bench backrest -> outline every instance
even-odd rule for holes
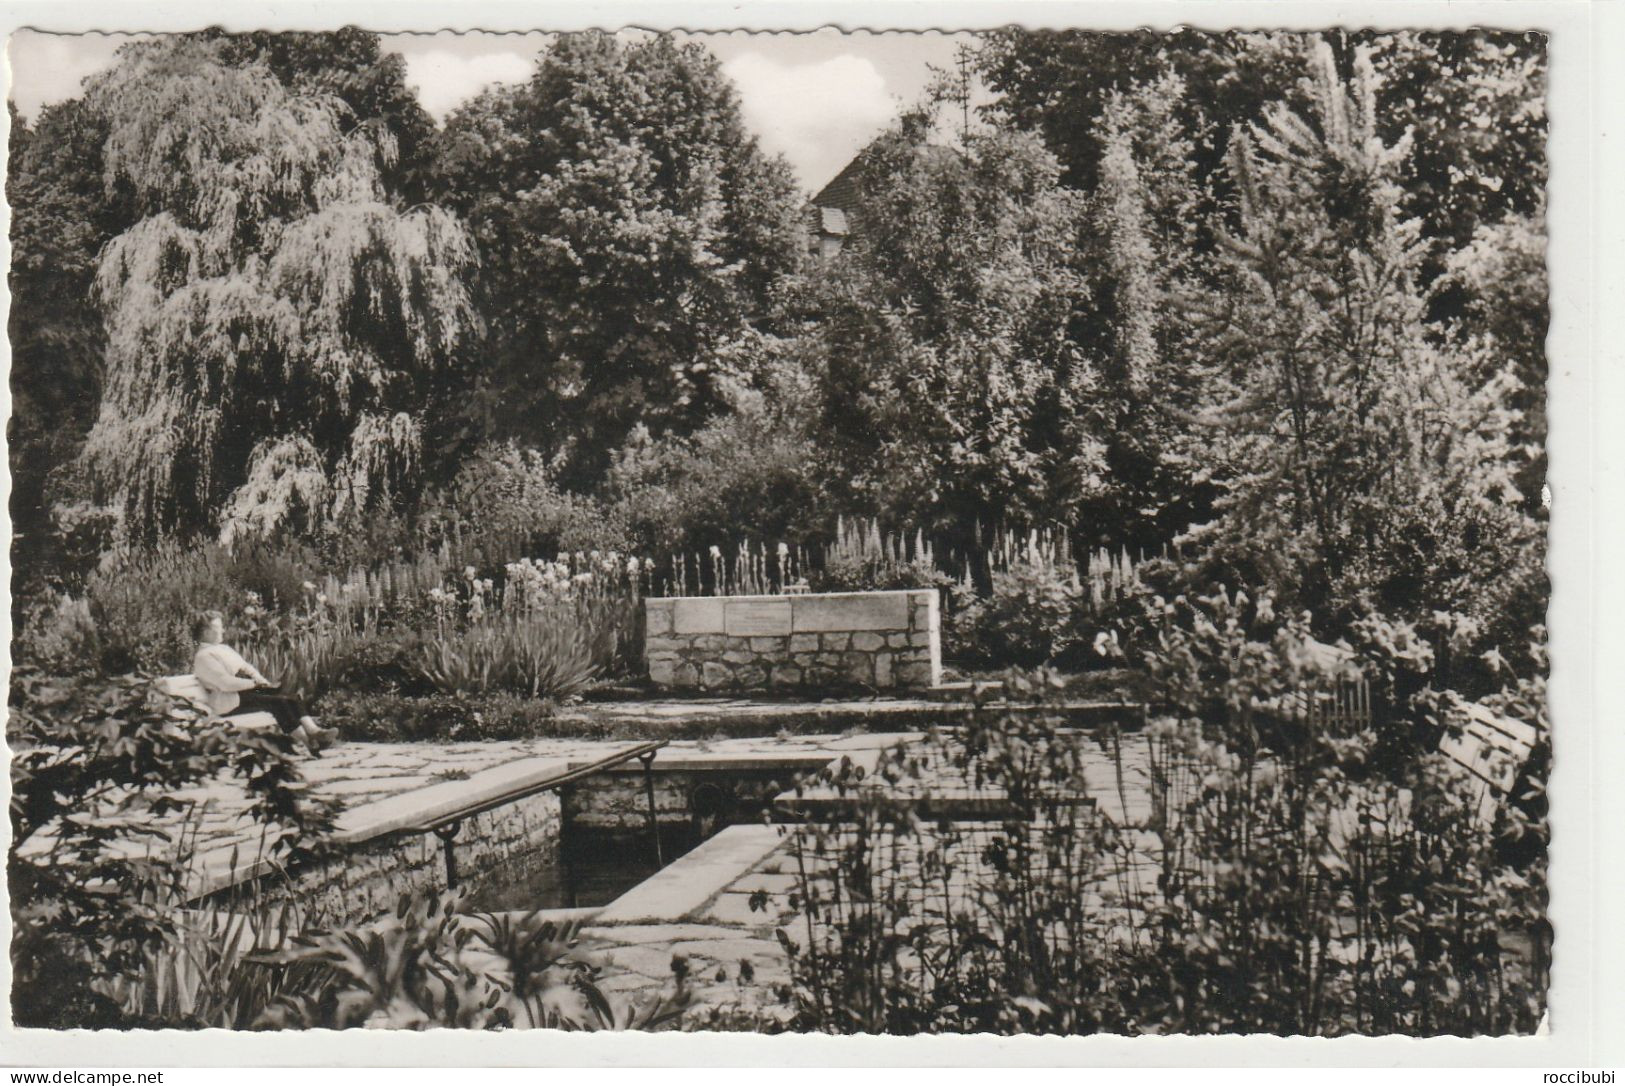
[[[213,715],[207,703],[205,687],[194,675],[188,674],[161,677],[154,681],[154,687],[164,694],[188,701],[207,714]]]
[[[1462,715],[1459,735],[1448,731],[1439,742],[1439,751],[1479,781],[1479,814],[1487,821],[1493,819],[1495,807],[1510,793],[1524,764],[1530,756],[1541,734],[1538,727],[1517,719],[1498,715],[1485,707],[1474,703],[1465,703],[1458,707]]]

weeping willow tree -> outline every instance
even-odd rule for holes
[[[415,492],[436,443],[426,408],[456,390],[464,349],[479,326],[464,283],[475,259],[472,242],[456,218],[434,206],[400,210],[386,196],[380,176],[396,152],[390,135],[377,125],[347,126],[339,99],[291,93],[263,66],[233,68],[221,62],[218,42],[168,39],[126,47],[117,66],[90,86],[87,99],[108,120],[104,179],[108,190],[135,201],[140,221],[106,245],[94,284],[107,334],[105,392],[81,461],[99,496],[120,511],[128,538],[217,530],[224,538],[327,526]]]

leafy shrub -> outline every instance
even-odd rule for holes
[[[963,662],[998,667],[1031,667],[1059,664],[1081,671],[1105,665],[1108,661],[1094,649],[1096,635],[1111,627],[1115,618],[1125,612],[1134,617],[1147,590],[1139,575],[1144,563],[1136,563],[1124,549],[1115,555],[1103,548],[1088,554],[1080,567],[1066,533],[1038,529],[1023,533],[1000,529],[981,553],[990,583],[987,595],[976,595],[968,574],[955,598],[960,605],[948,615],[945,632],[947,654]]]
[[[420,666],[426,679],[442,694],[482,694],[497,691],[517,692],[532,697],[564,698],[580,690],[595,674],[590,652],[576,628],[535,619],[506,616],[498,620],[484,622],[452,638],[436,638],[423,643]]]
[[[170,1027],[259,1029],[450,1028],[656,1029],[678,1020],[689,998],[680,977],[675,992],[643,1004],[623,1003],[598,987],[599,968],[581,941],[579,922],[554,923],[539,916],[469,912],[462,890],[403,898],[393,914],[368,924],[336,929],[300,929],[296,910],[261,910],[254,925],[237,918],[191,931],[190,948],[197,964],[188,983],[179,983],[172,965],[164,983],[148,986],[147,1017]]]
[[[102,639],[87,602],[64,594],[53,594],[30,601],[22,610],[13,641],[13,653],[16,660],[55,675],[73,675],[97,669],[102,657]]]
[[[411,695],[431,694],[433,689],[418,665],[423,637],[414,631],[395,635],[367,634],[358,635],[349,642],[338,664],[336,682],[327,689],[371,693],[396,692]]]
[[[701,551],[712,545],[744,538],[775,540],[806,538],[827,522],[820,466],[827,459],[813,435],[816,413],[807,379],[796,361],[780,357],[783,343],[747,332],[744,342],[724,349],[734,360],[718,359],[726,368],[753,371],[749,382],[732,373],[716,383],[731,408],[691,434],[666,434],[656,439],[643,427],[634,427],[612,465],[605,486],[619,521],[627,524],[631,543],[644,553],[655,555]]]
[[[1423,754],[1380,773],[1373,768],[1374,732],[1342,738],[1270,728],[1270,708],[1291,692],[1330,678],[1322,658],[1302,652],[1307,620],[1276,621],[1267,607],[1220,593],[1146,633],[1139,647],[1166,709],[1141,738],[1076,732],[1058,714],[978,711],[959,729],[889,753],[868,773],[852,765],[825,772],[829,784],[851,797],[845,811],[793,834],[798,916],[778,933],[791,958],[801,1028],[837,1032],[1200,1032],[1473,1034],[1533,1031],[1544,1009],[1544,876],[1508,863],[1498,841],[1545,831],[1539,818],[1509,806],[1494,829],[1477,818],[1471,782],[1445,758]],[[1003,812],[960,824],[924,810],[933,789],[957,787],[1004,795]],[[1043,704],[1062,685],[1056,677],[1009,676],[1011,696]],[[1116,796],[1103,793],[1086,768],[1103,760],[1114,769]],[[1150,804],[1131,800],[1127,783],[1148,770]],[[1125,748],[1143,742],[1144,764],[1126,762]],[[1527,937],[1537,949],[1526,954],[1512,944]]]
[[[987,597],[974,598],[955,612],[949,624],[953,650],[972,662],[1006,666],[1033,667],[1058,660],[1085,641],[1088,631],[1083,623],[1086,594],[1077,576],[1049,564],[1025,562],[991,574],[992,590]]]
[[[541,453],[508,442],[484,446],[468,458],[455,477],[428,500],[419,535],[447,547],[451,569],[467,565],[490,569],[530,554],[627,550],[627,531],[615,512],[591,498],[561,490],[554,479],[554,468]]]
[[[165,674],[190,659],[194,645],[189,629],[190,618],[201,609],[218,609],[230,617],[241,611],[247,593],[233,580],[228,552],[216,545],[187,548],[175,543],[167,543],[146,553],[116,555],[90,576],[86,589],[90,608],[103,638],[107,669],[116,673],[140,668]]]
[[[313,853],[330,820],[328,810],[305,803],[300,776],[286,735],[245,733],[221,722],[205,723],[192,708],[156,693],[146,679],[53,681],[23,666],[13,672],[7,736],[11,748],[13,844],[8,869],[14,931],[14,1017],[22,1024],[59,1028],[126,1024],[116,994],[139,976],[148,956],[173,943],[187,857],[168,831],[187,807],[174,793],[229,772],[242,780],[251,798],[248,815],[266,827],[262,837],[266,857],[287,861]],[[132,854],[128,845],[145,839],[155,844],[149,855]]]
[[[866,591],[931,588],[946,589],[952,582],[951,578],[936,566],[933,553],[922,532],[917,531],[911,547],[901,534],[882,534],[878,521],[848,520],[837,520],[837,539],[825,552],[823,566],[809,576],[810,587],[817,592]]]
[[[408,741],[471,741],[527,738],[555,734],[555,703],[507,693],[491,693],[480,696],[461,694],[433,694],[419,697],[393,693],[334,690],[315,702],[315,709],[325,724],[339,727],[348,740],[387,742]]]

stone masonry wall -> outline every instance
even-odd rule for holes
[[[924,689],[939,684],[941,671],[940,616],[935,589],[769,596],[646,598],[646,656],[651,680],[657,685],[682,688],[729,689],[857,687],[886,690]]]
[[[798,774],[811,771],[784,767],[715,770],[660,770],[657,764],[653,777],[656,820],[663,825],[687,823],[707,815],[737,816],[742,813],[758,813],[771,806],[774,796],[794,786]],[[605,772],[567,786],[562,792],[564,819],[569,825],[600,828],[641,829],[647,825],[649,807],[642,770]],[[708,790],[713,810],[697,810],[696,796],[702,788]]]
[[[438,835],[384,836],[296,873],[290,893],[313,914],[332,924],[361,923],[394,908],[404,893],[440,892],[447,888],[444,847]],[[556,791],[539,793],[464,820],[454,841],[460,883],[478,886],[482,878],[499,869],[505,881],[558,866],[562,818],[561,799]],[[277,879],[264,889],[274,899],[290,892],[288,884]]]

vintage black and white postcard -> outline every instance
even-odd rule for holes
[[[110,1053],[164,1030],[242,1063],[559,1061],[540,1031],[619,1032],[636,1059],[694,1059],[759,1034],[828,1054],[858,1035],[942,1038],[937,1057],[967,1063],[966,1034],[1019,1063],[1025,1038],[1070,1038],[1061,1062],[1125,1061],[1131,1039],[1224,1035],[1266,1058],[1306,1039],[1524,1039],[1524,1048],[1406,1048],[1414,1059],[1553,1061],[1601,1028],[1560,998],[1605,938],[1595,883],[1552,878],[1567,833],[1576,865],[1598,807],[1587,495],[1589,407],[1588,315],[1553,306],[1563,275],[1588,275],[1586,179],[1556,185],[1591,95],[1587,5],[1499,6],[1480,22],[1308,5],[1181,23],[1131,6],[865,15],[761,7],[741,18],[537,9],[532,27],[413,5],[414,28],[375,13],[291,23],[242,10],[91,23],[36,13],[9,38],[9,1016],[16,1036],[55,1054],[81,1029]],[[306,1030],[298,1057],[263,1042]]]

